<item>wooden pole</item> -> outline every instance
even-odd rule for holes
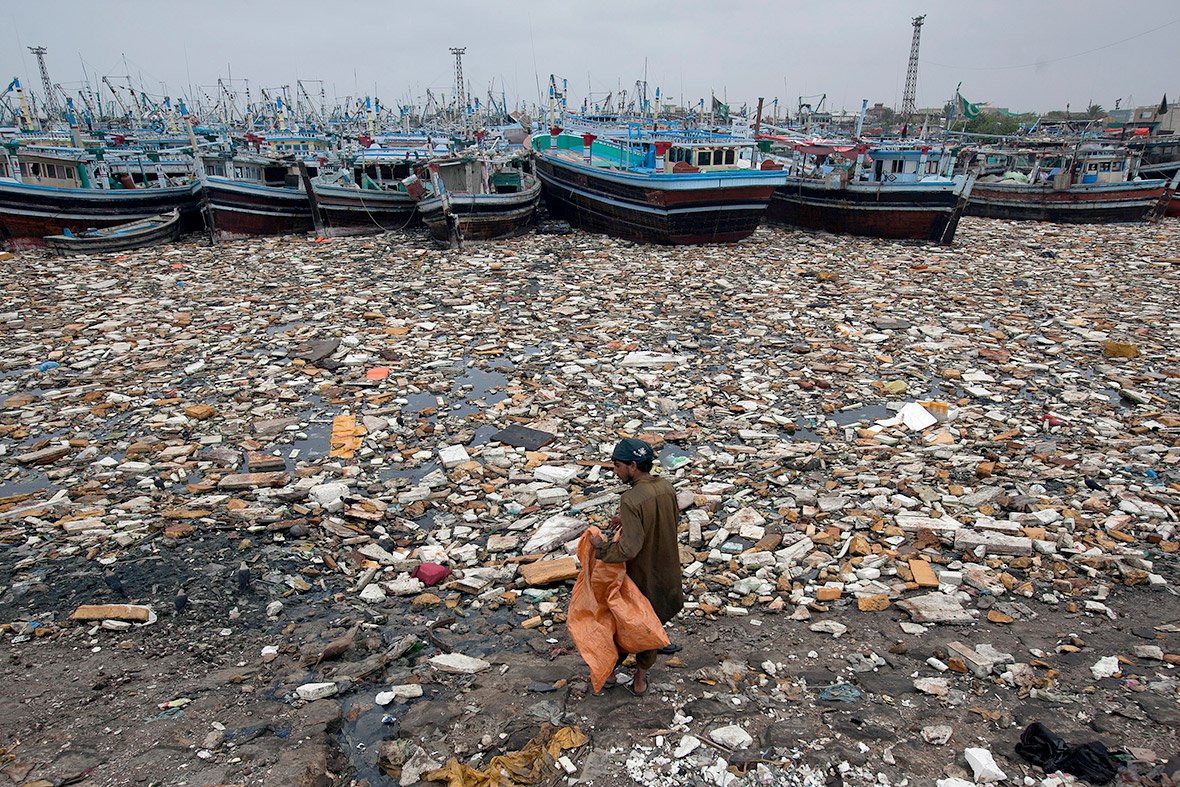
[[[200,202],[202,216],[206,228],[210,247],[217,244],[217,236],[214,218],[211,208],[207,183],[207,175],[197,139],[192,124],[192,120],[183,101],[179,104],[183,120],[192,151],[194,163],[194,170],[199,182]],[[227,161],[227,169],[231,163]]]
[[[757,142],[760,131],[764,97],[760,96],[758,99],[754,129],[754,147],[751,156],[752,167],[756,168],[759,150]]]
[[[318,236],[322,236],[324,232],[324,223],[319,208],[318,203],[306,164],[304,160],[298,159],[297,165],[311,208],[311,215],[314,227]]]

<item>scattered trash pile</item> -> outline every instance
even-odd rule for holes
[[[536,236],[459,253],[382,240],[258,240],[211,249],[191,244],[104,259],[17,256],[0,298],[0,544],[8,558],[0,586],[8,643],[55,638],[87,624],[122,634],[203,601],[183,576],[117,592],[110,583],[58,591],[59,607],[45,607],[49,572],[62,565],[126,581],[133,561],[220,547],[199,578],[275,639],[269,655],[285,663],[284,609],[348,610],[362,632],[402,624],[393,640],[416,669],[414,683],[375,686],[375,705],[434,702],[438,686],[418,695],[432,671],[510,683],[520,660],[556,658],[581,532],[614,510],[620,490],[605,458],[621,434],[648,440],[680,496],[688,620],[702,632],[721,620],[772,636],[806,634],[837,645],[874,626],[917,642],[957,625],[909,682],[918,700],[962,708],[972,679],[1028,698],[1073,703],[1054,658],[1084,649],[1063,638],[1055,650],[998,651],[992,631],[1036,629],[1048,613],[1116,626],[1115,596],[1161,608],[1157,640],[1093,653],[1093,678],[1176,702],[1175,588],[1180,502],[1180,393],[1174,228],[1034,226],[966,220],[951,250],[765,230],[738,246],[664,250],[582,235]],[[776,755],[733,768],[748,731],[691,728],[619,752],[618,768],[642,783],[673,783],[690,771],[709,784],[821,784],[823,768]],[[867,681],[893,658],[860,649],[814,702],[838,705],[884,695]],[[440,747],[461,729],[386,748],[386,761],[460,773],[473,767]],[[359,685],[288,674],[287,702],[339,701],[379,684],[384,667]],[[781,694],[801,685],[783,654],[758,671]],[[966,747],[976,783],[998,780],[996,766]],[[588,748],[558,717],[559,750]],[[503,633],[524,650],[506,661],[491,659]],[[561,754],[559,767],[576,779],[577,762]],[[934,746],[950,737],[921,730]],[[380,740],[361,759],[375,764]]]

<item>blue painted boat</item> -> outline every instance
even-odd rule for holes
[[[634,139],[599,139],[591,132],[580,136],[556,132],[531,136],[528,146],[536,155],[536,168],[550,212],[582,229],[645,243],[680,244],[735,242],[751,235],[762,220],[775,188],[787,182],[781,168],[755,169],[750,154],[754,142],[721,135],[690,134],[644,134]]]

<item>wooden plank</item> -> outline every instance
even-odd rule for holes
[[[579,572],[576,557],[565,557],[551,560],[543,560],[520,566],[520,573],[528,585],[535,586],[550,584],[576,578]]]
[[[70,620],[102,620],[111,619],[138,622],[147,622],[151,616],[151,610],[149,606],[122,604],[113,604],[109,605],[81,605],[70,616]]]

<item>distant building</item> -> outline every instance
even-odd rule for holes
[[[1176,98],[1177,103],[1169,102],[1168,111],[1162,115],[1158,114],[1159,104],[1136,107],[1131,113],[1130,119],[1123,122],[1125,126],[1136,128],[1148,128],[1150,135],[1168,135],[1180,133],[1180,91],[1172,94]]]
[[[880,123],[883,118],[894,115],[892,108],[887,107],[881,102],[876,102],[865,111],[865,120],[866,124],[875,125]]]
[[[915,116],[920,118],[925,117],[929,117],[932,121],[936,119],[945,119],[947,108],[946,104],[941,106],[920,108],[915,109]]]

